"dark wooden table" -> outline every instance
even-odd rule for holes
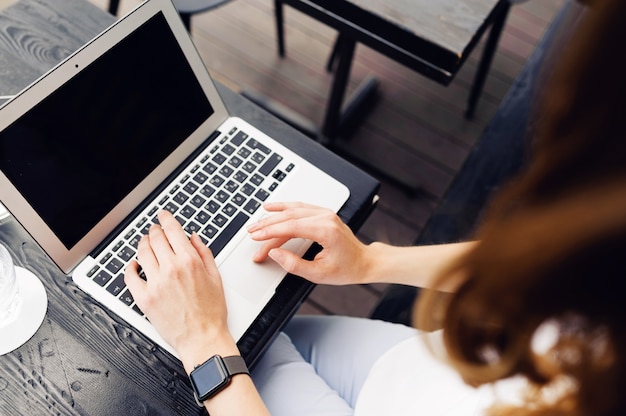
[[[28,342],[13,352],[0,357],[0,415],[43,414],[79,415],[175,415],[204,413],[196,406],[187,378],[179,361],[155,345],[81,291],[69,277],[60,272],[13,218],[9,217],[0,223],[0,241],[8,247],[16,264],[35,273],[44,283],[49,301],[46,317],[40,329]],[[0,13],[0,95],[14,94],[113,22],[113,17],[84,0],[22,0]],[[245,118],[345,183],[351,189],[351,196],[339,215],[356,231],[370,213],[378,182],[227,88],[218,87],[232,113]],[[248,361],[254,363],[276,332],[291,316],[314,286],[296,277],[290,275],[280,287],[275,297],[238,344]]]
[[[450,83],[488,27],[492,27],[470,96],[466,115],[471,116],[480,93],[510,6],[509,0],[328,0],[274,0],[276,17],[279,54],[284,55],[283,5],[288,5],[336,29],[339,35],[331,57],[330,69],[334,59],[338,59],[335,76],[321,132],[328,139],[334,138],[353,115],[361,110],[361,105],[376,87],[376,80],[370,79],[345,103],[344,96],[356,44],[361,43],[399,62],[433,80],[445,85]]]
[[[449,85],[487,29],[491,28],[468,100],[466,116],[471,118],[480,95],[503,27],[510,7],[510,0],[288,0],[274,0],[276,17],[278,50],[281,57],[285,52],[283,7],[287,5],[300,11],[337,30],[338,36],[328,64],[328,70],[334,69],[335,73],[321,129],[306,127],[316,125],[309,121],[283,114],[268,101],[259,101],[294,125],[301,125],[300,129],[345,157],[353,157],[349,145],[340,139],[350,134],[367,113],[368,108],[375,102],[378,80],[372,77],[365,80],[358,86],[350,97],[346,97],[347,86],[356,44],[361,43],[443,85]],[[358,161],[381,175],[388,176],[375,166],[371,166],[367,161]],[[400,186],[413,190],[412,186],[395,179]]]

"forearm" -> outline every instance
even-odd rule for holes
[[[432,288],[435,280],[442,272],[447,267],[469,251],[477,243],[473,242],[456,243],[424,246],[398,247],[376,242],[369,245],[365,251],[369,262],[364,277],[364,283],[390,283],[401,284],[418,287]],[[451,292],[455,291],[458,284],[462,282],[464,276],[455,276],[455,278],[447,280],[443,286],[437,286],[438,290]]]

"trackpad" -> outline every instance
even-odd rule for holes
[[[243,297],[253,303],[266,302],[287,273],[279,265],[269,258],[262,263],[255,263],[252,258],[262,244],[246,236],[242,240],[219,267],[220,272],[225,286],[233,289]],[[300,255],[304,254],[310,242],[304,239],[293,239],[285,243],[282,247]]]

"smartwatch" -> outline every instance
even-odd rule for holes
[[[202,402],[212,397],[228,385],[232,377],[237,374],[250,374],[243,357],[239,356],[234,356],[222,357],[218,355],[214,355],[201,365],[196,366],[189,376],[196,400],[199,406],[203,406]]]

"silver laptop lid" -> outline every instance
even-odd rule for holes
[[[97,246],[197,148],[206,140],[227,117],[227,112],[203,63],[170,0],[148,0],[32,84],[0,109],[0,200],[64,272],[68,273]]]

